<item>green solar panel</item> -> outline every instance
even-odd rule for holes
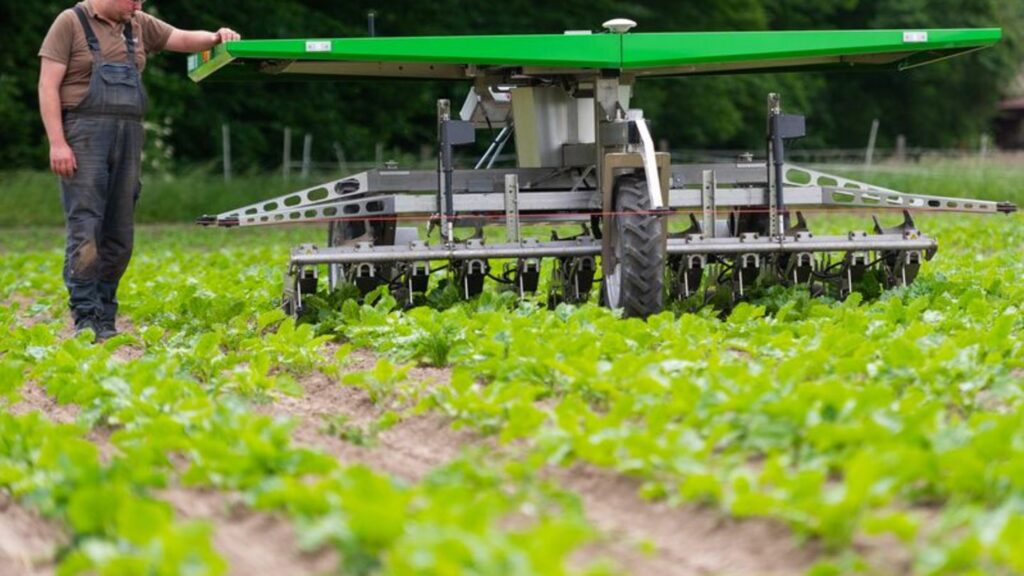
[[[214,51],[189,57],[189,74],[195,81],[245,79],[300,79],[367,76],[403,78],[466,79],[489,70],[511,68],[524,75],[553,76],[614,69],[628,75],[651,76],[746,73],[768,71],[868,69],[904,69],[989,46],[1001,39],[1000,28],[978,29],[782,31],[534,35],[242,40],[217,47]]]

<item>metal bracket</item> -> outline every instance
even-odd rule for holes
[[[768,112],[767,141],[767,154],[766,158],[768,191],[769,225],[769,235],[774,238],[780,236],[784,233],[782,221],[780,222],[778,200],[780,195],[778,190],[785,185],[776,178],[780,171],[772,163],[776,153],[772,126],[774,117],[780,114],[781,105],[779,95],[775,93],[769,93],[767,103]]]
[[[445,171],[445,153],[443,145],[438,147],[438,160],[437,167],[438,183],[437,210],[440,220],[440,227],[442,238],[449,243],[454,243],[454,230],[448,218],[449,207],[446,203],[450,201],[445,192],[451,186],[451,174]],[[443,138],[443,124],[450,119],[450,100],[440,98],[437,102],[437,141],[442,144]]]
[[[702,173],[703,181],[701,193],[702,209],[702,231],[705,237],[711,238],[715,237],[716,202],[717,182],[714,170],[704,170]]]
[[[506,227],[506,238],[509,243],[517,243],[521,240],[519,213],[519,191],[518,176],[515,174],[506,174],[504,182],[505,205]]]
[[[643,166],[650,196],[652,209],[658,210],[664,207],[666,203],[662,196],[662,190],[654,144],[646,123],[642,117],[637,117],[632,120],[639,134],[641,143],[641,154],[643,158]]]

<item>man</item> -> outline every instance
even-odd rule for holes
[[[142,121],[148,102],[140,77],[148,56],[163,49],[179,52],[201,52],[221,43],[239,39],[239,34],[226,27],[214,32],[181,30],[140,11],[144,0],[86,0],[58,15],[40,48],[41,70],[38,88],[41,115],[50,145],[50,169],[59,176],[66,224],[66,247],[63,273],[76,334],[90,330],[98,340],[116,336],[117,286],[129,263],[133,246],[133,222],[135,205],[141,190],[140,174],[143,137]]]

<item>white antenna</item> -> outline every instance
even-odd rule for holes
[[[624,18],[615,18],[607,21],[603,23],[602,27],[613,33],[620,34],[624,34],[633,28],[637,26],[636,22],[632,20]]]

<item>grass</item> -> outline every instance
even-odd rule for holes
[[[978,199],[1015,202],[1019,205],[1024,203],[1024,156],[1008,156],[1001,159],[981,161],[975,159],[932,161],[914,164],[881,165],[871,169],[853,168],[846,170],[836,170],[849,177],[863,180],[874,184],[908,192],[955,197],[973,197]]]
[[[287,183],[278,175],[240,176],[227,183],[220,177],[197,171],[190,171],[177,176],[168,174],[144,175],[142,195],[138,204],[136,220],[140,223],[182,223],[191,222],[201,215],[218,213],[316,184],[296,178]],[[64,223],[57,178],[50,173],[35,171],[16,171],[12,172],[0,172],[0,227],[59,226]]]
[[[198,169],[176,174],[145,175],[142,195],[138,205],[137,222],[142,224],[163,223],[187,223],[204,214],[215,214],[316,184],[337,177],[328,175],[306,181],[296,178],[286,182],[277,174],[239,176],[227,183],[219,176]],[[982,162],[975,159],[897,165],[882,165],[869,170],[855,167],[837,170],[847,176],[903,191],[949,196],[1012,201],[1024,204],[1024,161],[992,160]],[[48,226],[62,226],[63,218],[57,181],[53,174],[37,171],[0,171],[0,228]]]

